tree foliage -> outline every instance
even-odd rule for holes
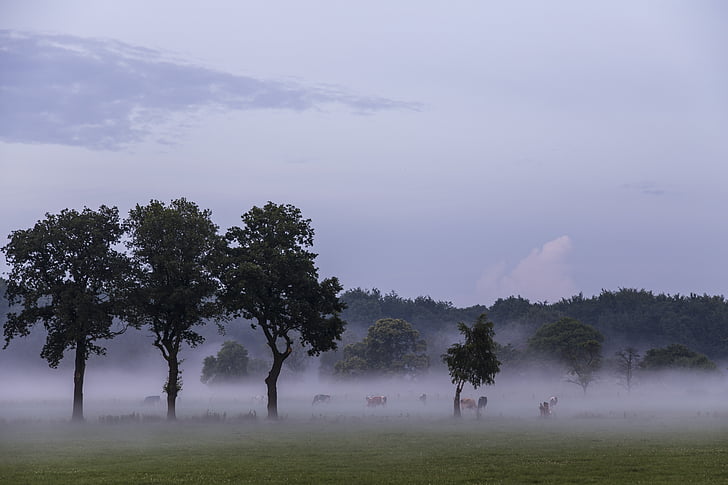
[[[249,360],[248,353],[244,346],[234,341],[229,340],[224,342],[221,347],[216,356],[209,356],[204,359],[201,378],[201,382],[211,384],[238,382],[244,379],[248,374],[248,364]]]
[[[265,380],[268,391],[268,417],[274,419],[278,417],[277,400],[277,381],[284,361],[290,356],[295,337],[313,356],[334,349],[344,329],[344,322],[339,316],[345,306],[337,297],[342,288],[337,278],[326,278],[319,282],[315,259],[317,255],[309,250],[313,243],[314,232],[310,219],[304,219],[299,209],[291,205],[268,202],[264,207],[254,207],[242,216],[243,227],[230,227],[226,236],[230,244],[223,277],[225,288],[223,301],[232,312],[252,321],[252,326],[261,328],[273,357],[273,364]]]
[[[464,338],[464,342],[453,344],[442,357],[448,368],[452,382],[456,387],[454,399],[454,417],[461,417],[460,402],[460,396],[465,383],[471,384],[475,389],[484,384],[488,385],[495,383],[495,376],[500,370],[500,363],[495,352],[496,348],[495,335],[492,322],[488,321],[486,314],[481,314],[471,328],[462,322],[458,323],[458,329]]]
[[[415,377],[426,371],[429,366],[429,359],[426,353],[427,345],[425,341],[420,338],[420,333],[406,320],[388,318],[379,320],[369,328],[367,336],[360,342],[347,345],[344,349],[344,359],[336,364],[335,372],[340,375],[355,376],[368,375],[372,374],[390,376],[394,375]]]
[[[537,354],[547,358],[553,358],[566,366],[568,374],[573,377],[567,381],[580,385],[585,393],[588,386],[595,378],[595,374],[601,368],[602,356],[601,351],[604,338],[601,333],[591,326],[570,318],[562,318],[556,322],[542,326],[529,340],[529,349]]]
[[[9,237],[10,242],[2,248],[11,269],[6,290],[8,301],[20,307],[20,311],[9,312],[4,326],[5,348],[14,337],[29,335],[32,327],[38,322],[43,322],[48,335],[41,354],[51,367],[57,367],[67,350],[75,349],[73,420],[83,420],[83,383],[87,359],[92,354],[104,354],[105,348],[97,344],[97,340],[110,339],[119,333],[113,330],[113,318],[120,313],[122,283],[128,267],[126,257],[114,249],[123,232],[119,219],[118,209],[102,206],[96,211],[86,208],[81,211],[66,209],[57,214],[48,214],[31,229],[14,231]]]
[[[136,205],[130,212],[125,225],[129,234],[128,246],[135,269],[134,287],[125,316],[137,326],[146,326],[154,335],[154,346],[159,349],[168,366],[168,377],[163,389],[167,394],[167,419],[176,420],[176,398],[182,386],[179,355],[183,342],[194,348],[204,340],[194,327],[205,324],[208,319],[221,319],[225,313],[215,298],[220,286],[216,275],[222,248],[216,225],[211,220],[211,211],[200,210],[196,204],[183,198],[173,201],[168,205],[153,199],[147,206]]]
[[[648,370],[652,371],[674,369],[712,371],[717,370],[717,365],[709,359],[703,354],[696,352],[681,344],[671,344],[664,348],[657,348],[649,349],[640,363],[640,368],[644,370]]]

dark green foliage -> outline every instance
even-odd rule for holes
[[[387,318],[379,320],[369,328],[367,336],[363,341],[348,345],[344,349],[344,359],[335,365],[335,372],[340,375],[351,376],[358,376],[367,374],[380,375],[394,375],[415,377],[426,371],[429,366],[429,359],[426,353],[427,346],[425,341],[420,338],[420,334],[411,324],[404,320]]]
[[[602,357],[601,350],[604,337],[593,327],[570,318],[562,318],[556,322],[542,326],[529,341],[529,350],[547,359],[553,359],[565,365],[569,375],[574,377],[568,381],[580,385],[585,393],[588,386],[595,378],[595,373],[600,369]]]
[[[454,417],[461,417],[460,402],[460,396],[465,383],[471,384],[475,389],[484,384],[488,385],[494,383],[495,376],[500,370],[500,362],[496,355],[496,343],[494,339],[493,323],[488,320],[486,314],[481,314],[472,328],[462,322],[458,323],[458,329],[464,337],[464,343],[454,343],[442,357],[448,368],[452,383],[456,385],[454,400]]]
[[[640,369],[655,371],[658,370],[679,369],[690,370],[713,371],[717,370],[716,364],[708,359],[708,357],[692,350],[685,346],[680,344],[673,344],[663,348],[654,348],[647,351],[644,358],[640,363]]]
[[[51,367],[57,367],[68,349],[75,349],[74,393],[73,420],[83,420],[83,384],[86,362],[90,354],[105,354],[105,348],[96,344],[97,340],[112,338],[119,333],[112,330],[113,317],[119,314],[122,305],[121,284],[128,269],[127,258],[112,248],[121,240],[122,230],[117,209],[101,206],[97,212],[86,208],[80,212],[66,208],[58,214],[48,214],[31,229],[14,231],[9,237],[10,242],[2,248],[11,269],[6,291],[9,303],[20,310],[8,313],[4,326],[5,348],[13,338],[27,336],[37,322],[43,322],[48,335],[41,354]]]
[[[201,382],[211,384],[236,382],[244,379],[248,374],[247,368],[249,359],[247,349],[236,341],[225,341],[222,345],[216,356],[209,356],[204,359],[201,378]]]
[[[176,419],[175,406],[176,398],[181,386],[179,353],[183,342],[193,347],[205,340],[194,328],[209,319],[220,319],[224,314],[224,310],[215,299],[219,286],[215,272],[219,265],[223,242],[217,233],[217,227],[211,220],[210,210],[200,210],[197,205],[183,198],[171,201],[169,206],[153,199],[147,206],[137,205],[130,213],[125,225],[129,234],[128,246],[135,269],[134,284],[130,293],[130,301],[125,317],[136,326],[145,326],[154,334],[154,346],[158,348],[168,364],[168,377],[164,389],[167,394],[168,420]]]
[[[230,244],[223,274],[225,289],[222,300],[230,311],[253,322],[253,326],[261,328],[273,357],[273,364],[266,380],[268,391],[268,416],[273,419],[277,418],[277,381],[284,361],[290,356],[296,335],[302,346],[308,347],[309,356],[335,349],[344,329],[344,321],[339,317],[345,306],[337,297],[342,288],[337,278],[328,278],[318,282],[318,271],[314,264],[316,254],[308,250],[313,244],[314,232],[309,219],[303,219],[299,209],[291,205],[280,205],[268,202],[263,208],[254,207],[242,216],[243,227],[230,227],[226,237]]]

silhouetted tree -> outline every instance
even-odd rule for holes
[[[110,339],[122,332],[123,328],[113,331],[113,319],[120,311],[122,282],[128,269],[128,262],[124,255],[113,249],[123,234],[117,207],[110,208],[102,205],[97,212],[86,208],[80,212],[66,208],[58,214],[48,214],[31,229],[14,231],[9,237],[10,242],[2,248],[11,269],[6,291],[9,303],[20,306],[20,312],[10,312],[4,325],[5,347],[17,336],[27,336],[36,323],[42,321],[47,331],[47,339],[40,355],[54,368],[58,366],[66,350],[75,349],[73,407],[72,420],[83,421],[83,386],[87,360],[90,354],[105,354],[105,348],[96,344],[97,340]]]
[[[615,353],[617,360],[617,372],[620,380],[620,384],[627,389],[628,393],[631,392],[631,388],[633,387],[634,371],[635,371],[639,362],[640,355],[636,349],[632,347],[628,347]]]
[[[464,342],[453,344],[442,357],[449,370],[452,383],[456,385],[454,400],[454,417],[461,418],[460,399],[461,393],[465,383],[470,383],[475,389],[484,384],[488,385],[494,383],[495,376],[500,370],[500,362],[495,354],[496,344],[494,337],[493,323],[488,320],[486,314],[481,314],[473,326],[469,327],[463,322],[458,323],[458,329],[464,337]]]
[[[163,389],[167,396],[167,419],[176,420],[176,399],[182,386],[179,353],[184,342],[193,348],[205,340],[194,328],[205,323],[209,319],[221,319],[225,314],[215,297],[220,287],[215,271],[218,267],[223,243],[217,232],[217,227],[211,220],[211,211],[199,209],[195,203],[182,198],[173,201],[168,206],[154,199],[146,206],[137,205],[130,212],[125,224],[129,234],[127,245],[130,250],[135,269],[135,283],[126,317],[137,326],[145,325],[154,335],[153,345],[159,349],[168,366],[168,376]]]
[[[312,246],[314,233],[309,219],[303,219],[299,209],[291,205],[280,205],[268,202],[263,208],[254,207],[242,216],[243,227],[230,227],[226,237],[230,244],[223,277],[225,288],[223,301],[233,313],[253,321],[252,326],[262,330],[273,357],[273,363],[266,380],[268,399],[268,417],[276,420],[278,416],[277,381],[284,361],[291,355],[293,342],[296,336],[310,355],[317,355],[324,351],[336,349],[336,341],[340,340],[345,323],[339,316],[345,306],[337,296],[342,288],[337,278],[327,278],[319,282],[317,269],[314,264],[317,255],[306,249]]]

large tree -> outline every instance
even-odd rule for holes
[[[278,416],[277,383],[283,363],[292,354],[294,339],[298,339],[310,355],[317,355],[324,351],[335,350],[344,328],[344,322],[339,315],[345,306],[337,297],[342,288],[336,277],[319,280],[315,259],[317,255],[309,250],[313,243],[314,232],[310,219],[304,219],[299,209],[291,205],[268,202],[264,207],[254,207],[242,216],[243,227],[231,227],[226,234],[230,244],[223,279],[225,285],[224,302],[231,311],[251,321],[252,328],[260,328],[272,353],[273,363],[265,379],[268,397],[268,417],[276,420]]]
[[[168,366],[168,376],[163,389],[167,396],[167,420],[176,420],[176,399],[182,385],[179,353],[184,342],[193,348],[205,340],[195,329],[196,326],[202,325],[211,319],[220,320],[225,314],[215,297],[219,289],[219,282],[216,275],[223,244],[209,210],[202,210],[193,202],[181,198],[172,201],[167,205],[154,199],[146,206],[135,205],[124,224],[130,237],[127,243],[135,269],[135,287],[131,294],[130,303],[127,308],[127,319],[138,326],[146,326],[154,336],[153,345],[159,349]]]
[[[464,342],[453,344],[442,357],[448,367],[452,383],[456,385],[454,400],[454,417],[461,417],[460,398],[463,387],[466,383],[470,383],[475,389],[484,384],[488,385],[495,383],[495,376],[500,370],[500,363],[495,352],[497,345],[494,339],[493,323],[489,321],[483,312],[471,328],[463,322],[458,323],[458,329],[464,338]]]
[[[336,364],[335,369],[337,374],[357,376],[364,373],[384,375],[397,375],[415,377],[426,371],[429,366],[429,359],[426,353],[427,347],[426,342],[420,338],[420,333],[408,322],[402,319],[385,318],[377,321],[368,330],[367,336],[360,342],[348,345],[344,349],[344,360]]]
[[[72,420],[83,421],[83,387],[87,359],[92,354],[105,354],[105,348],[97,344],[96,340],[111,339],[124,329],[114,323],[114,316],[119,314],[120,308],[122,282],[128,267],[126,256],[114,249],[123,233],[117,208],[102,205],[97,212],[85,207],[81,212],[66,208],[58,214],[48,214],[31,229],[14,231],[9,235],[10,242],[2,248],[11,269],[6,291],[9,302],[20,310],[9,312],[4,326],[5,348],[16,336],[27,336],[36,322],[42,322],[48,334],[40,355],[54,368],[58,366],[67,350],[75,350],[73,407]]]
[[[529,350],[545,358],[552,358],[566,367],[567,373],[571,377],[566,380],[581,386],[585,395],[588,385],[594,380],[602,362],[602,342],[604,338],[600,332],[593,327],[571,318],[565,317],[553,323],[542,325],[529,340]]]

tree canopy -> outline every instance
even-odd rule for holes
[[[488,320],[486,314],[481,314],[471,328],[462,322],[458,323],[458,329],[464,338],[464,342],[453,344],[442,357],[448,368],[452,382],[456,387],[454,399],[454,417],[461,417],[460,396],[465,383],[471,384],[475,389],[484,384],[488,385],[495,383],[495,376],[500,370],[500,362],[495,354],[496,346],[494,335],[493,323]]]
[[[585,394],[588,386],[595,378],[595,374],[601,368],[602,355],[601,351],[604,338],[595,328],[571,318],[562,318],[556,322],[542,326],[529,340],[529,349],[537,354],[547,358],[553,358],[566,366],[567,372],[572,377],[569,381],[581,386]]]
[[[154,335],[153,345],[159,349],[168,366],[168,377],[163,389],[167,394],[167,419],[176,420],[176,398],[182,386],[179,355],[183,342],[193,347],[201,343],[205,339],[194,329],[209,319],[221,319],[225,313],[223,308],[215,298],[219,290],[219,281],[216,276],[222,249],[222,242],[209,210],[200,210],[196,204],[183,198],[171,201],[169,205],[153,200],[146,206],[137,205],[130,213],[125,225],[129,234],[128,246],[135,269],[134,285],[125,317],[138,326],[145,325]]]
[[[268,202],[264,207],[254,207],[242,216],[243,227],[230,227],[226,235],[229,244],[223,277],[225,288],[222,300],[230,311],[252,321],[252,325],[262,330],[273,357],[273,364],[265,380],[268,392],[268,417],[275,420],[278,416],[277,381],[284,361],[291,355],[294,339],[298,339],[310,356],[335,349],[344,329],[344,321],[339,317],[345,306],[337,297],[342,288],[336,277],[319,280],[315,259],[317,255],[309,250],[313,243],[314,232],[310,219],[303,219],[300,209],[291,205]]]
[[[204,359],[201,378],[201,382],[210,384],[214,384],[238,382],[244,379],[248,374],[248,364],[249,360],[248,353],[244,346],[237,342],[230,340],[223,343],[216,356],[209,356]]]
[[[652,371],[674,369],[713,371],[717,370],[717,365],[709,359],[703,354],[696,352],[681,344],[671,344],[664,348],[654,348],[648,350],[639,365],[641,369]]]
[[[367,375],[394,375],[415,377],[426,371],[429,366],[429,359],[426,353],[427,345],[425,341],[420,338],[420,333],[406,320],[388,318],[379,320],[369,328],[367,336],[362,342],[347,345],[344,349],[344,359],[335,365],[335,372],[340,375],[354,376]]]
[[[20,311],[9,312],[4,326],[5,348],[14,337],[28,335],[35,324],[42,321],[47,331],[47,338],[41,354],[51,367],[57,367],[68,349],[75,349],[73,420],[83,420],[83,384],[87,360],[90,354],[104,354],[105,348],[97,344],[98,340],[111,339],[123,329],[113,330],[113,318],[120,313],[122,301],[121,290],[128,266],[126,257],[114,249],[123,233],[117,208],[101,206],[97,212],[85,207],[81,212],[65,208],[58,214],[48,214],[31,229],[14,231],[9,237],[10,242],[2,248],[11,270],[7,284],[6,293],[9,303],[20,307]]]

